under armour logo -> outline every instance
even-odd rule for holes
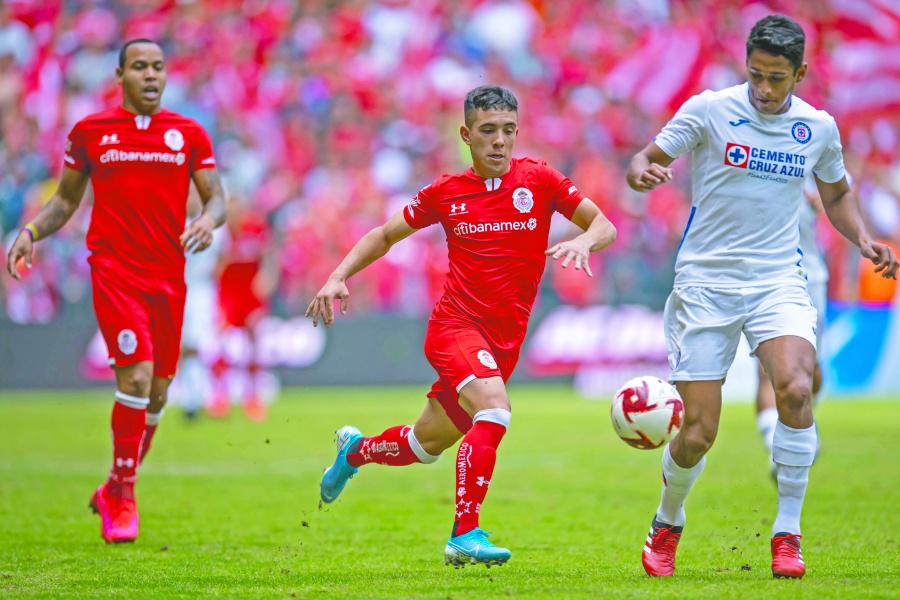
[[[115,463],[117,467],[122,467],[124,466],[130,468],[134,467],[135,463],[135,459],[131,458],[124,459],[120,457],[116,459]]]
[[[466,203],[461,203],[458,207],[455,203],[451,205],[451,214],[464,214],[467,212],[466,207]]]
[[[491,482],[490,480],[486,480],[483,476],[479,476],[476,481],[476,485],[481,486],[489,487],[489,486]]]
[[[120,143],[117,137],[117,134],[113,133],[114,134],[107,134],[103,135],[101,140],[99,144],[100,146],[116,144]]]

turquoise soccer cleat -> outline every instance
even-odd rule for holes
[[[502,565],[511,558],[511,553],[508,549],[495,546],[486,538],[491,534],[476,527],[468,533],[450,538],[447,543],[444,550],[445,564],[451,564],[458,569],[467,563],[474,564],[484,564],[489,568],[493,565]]]
[[[358,468],[351,466],[346,459],[346,455],[357,450],[361,441],[364,437],[358,429],[352,426],[345,426],[336,432],[336,438],[337,456],[332,466],[326,469],[323,475],[320,486],[320,498],[327,503],[334,502],[343,490],[348,480],[358,472]]]

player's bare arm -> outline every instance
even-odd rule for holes
[[[578,205],[571,221],[586,231],[568,241],[557,243],[544,252],[555,260],[564,257],[561,265],[564,269],[574,260],[576,270],[583,269],[588,276],[593,277],[589,264],[589,253],[604,249],[614,242],[616,235],[616,229],[597,206],[590,199],[583,199]]]
[[[16,267],[19,260],[24,259],[27,268],[32,268],[33,242],[53,234],[67,223],[79,206],[89,180],[89,174],[65,167],[57,191],[44,206],[36,218],[21,231],[10,249],[8,256],[7,268],[10,275],[17,280],[21,279]]]
[[[668,168],[674,159],[668,155],[658,146],[654,142],[650,142],[647,146],[633,157],[629,166],[626,176],[627,182],[632,189],[639,192],[647,192],[662,184],[671,180],[674,176],[674,169]]]
[[[203,206],[200,216],[188,225],[184,232],[180,237],[180,242],[185,251],[195,253],[202,251],[209,247],[213,239],[213,230],[225,223],[225,198],[218,171],[214,168],[202,169],[193,173],[192,179],[198,191]]]
[[[350,293],[345,283],[347,279],[386,254],[392,246],[416,231],[406,221],[403,215],[404,208],[396,213],[384,224],[370,231],[356,243],[332,274],[306,310],[305,316],[313,318],[313,325],[317,327],[320,314],[327,328],[334,322],[333,304],[336,299],[341,299],[340,310],[342,315],[347,313],[348,301]]]
[[[875,273],[880,272],[883,277],[897,279],[898,261],[891,247],[872,240],[867,231],[862,218],[857,199],[845,177],[834,183],[825,183],[816,176],[816,182],[822,202],[823,207],[830,221],[841,234],[860,248],[861,254],[875,265]]]

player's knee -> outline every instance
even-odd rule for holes
[[[411,449],[421,463],[427,464],[431,464],[437,461],[441,454],[450,445],[445,445],[438,440],[433,440],[427,439],[420,443],[415,434],[414,428],[411,428],[407,438]]]
[[[129,369],[124,373],[120,373],[117,379],[117,385],[120,391],[131,396],[146,398],[150,396],[152,379],[152,371],[136,368]]]
[[[679,432],[680,443],[687,451],[692,456],[701,456],[706,454],[715,442],[717,434],[717,428],[710,426],[704,426],[700,423],[692,427],[685,427]]]
[[[792,412],[802,410],[809,405],[812,393],[812,382],[806,375],[798,377],[794,377],[782,382],[775,387],[777,400],[780,406],[787,410]]]

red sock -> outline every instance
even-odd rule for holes
[[[136,470],[139,463],[140,448],[145,429],[145,407],[137,408],[124,404],[120,401],[115,401],[112,412],[111,426],[113,441],[113,463],[109,478],[120,483],[133,482],[136,478]]]
[[[147,424],[142,438],[139,463],[142,463],[150,448],[152,441],[154,435],[158,426],[155,424],[153,425]]]
[[[412,430],[411,425],[393,427],[387,430],[380,435],[363,439],[356,453],[347,453],[347,460],[351,466],[358,467],[370,463],[374,463],[392,466],[403,466],[421,462],[415,454],[409,444],[408,435]]]
[[[496,460],[496,451],[506,431],[503,425],[486,421],[477,421],[461,440],[456,459],[456,494],[457,498],[453,536],[462,535],[478,527],[480,509],[488,490]]]

